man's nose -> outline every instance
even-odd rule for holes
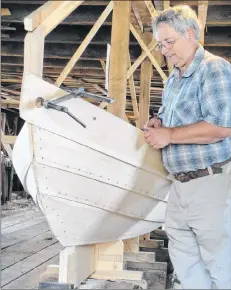
[[[169,49],[164,46],[161,48],[161,52],[164,56],[165,55],[168,53]]]

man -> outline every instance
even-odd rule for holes
[[[163,93],[163,102],[157,117],[150,120],[147,126],[145,134],[146,141],[155,149],[162,149],[162,157],[163,163],[173,180],[167,207],[165,228],[169,239],[169,253],[176,273],[185,289],[209,289],[213,288],[222,289],[231,289],[231,149],[231,66],[229,62],[208,52],[198,43],[200,31],[199,23],[195,13],[189,6],[177,6],[164,11],[158,16],[153,25],[153,30],[157,43],[157,48],[175,66],[167,81]]]

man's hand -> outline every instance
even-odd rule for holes
[[[160,128],[146,128],[144,135],[145,138],[147,143],[149,143],[154,149],[158,149],[163,148],[170,144],[172,136],[172,131],[174,131],[170,128],[166,128],[162,127]]]
[[[153,128],[160,128],[162,124],[161,119],[157,118],[159,117],[153,117],[155,118],[151,118],[148,123],[147,126],[147,127],[151,128],[155,127]]]

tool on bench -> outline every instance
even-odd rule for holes
[[[50,101],[51,100],[44,100],[44,99],[40,97],[36,99],[36,106],[40,108],[41,107],[43,107],[47,109],[53,109],[67,114],[77,122],[85,128],[86,128],[86,125],[69,111],[68,108],[63,106],[57,105],[58,104],[64,101],[74,98],[80,98],[78,97],[89,98],[94,99],[94,100],[108,103],[112,104],[115,100],[115,99],[90,93],[86,92],[85,92],[84,88],[80,87],[82,88],[72,90],[72,92],[64,96]]]

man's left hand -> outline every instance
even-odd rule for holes
[[[170,128],[166,128],[162,127],[160,128],[146,128],[145,131],[144,135],[146,142],[150,144],[154,149],[158,149],[163,148],[170,144],[173,130]]]

